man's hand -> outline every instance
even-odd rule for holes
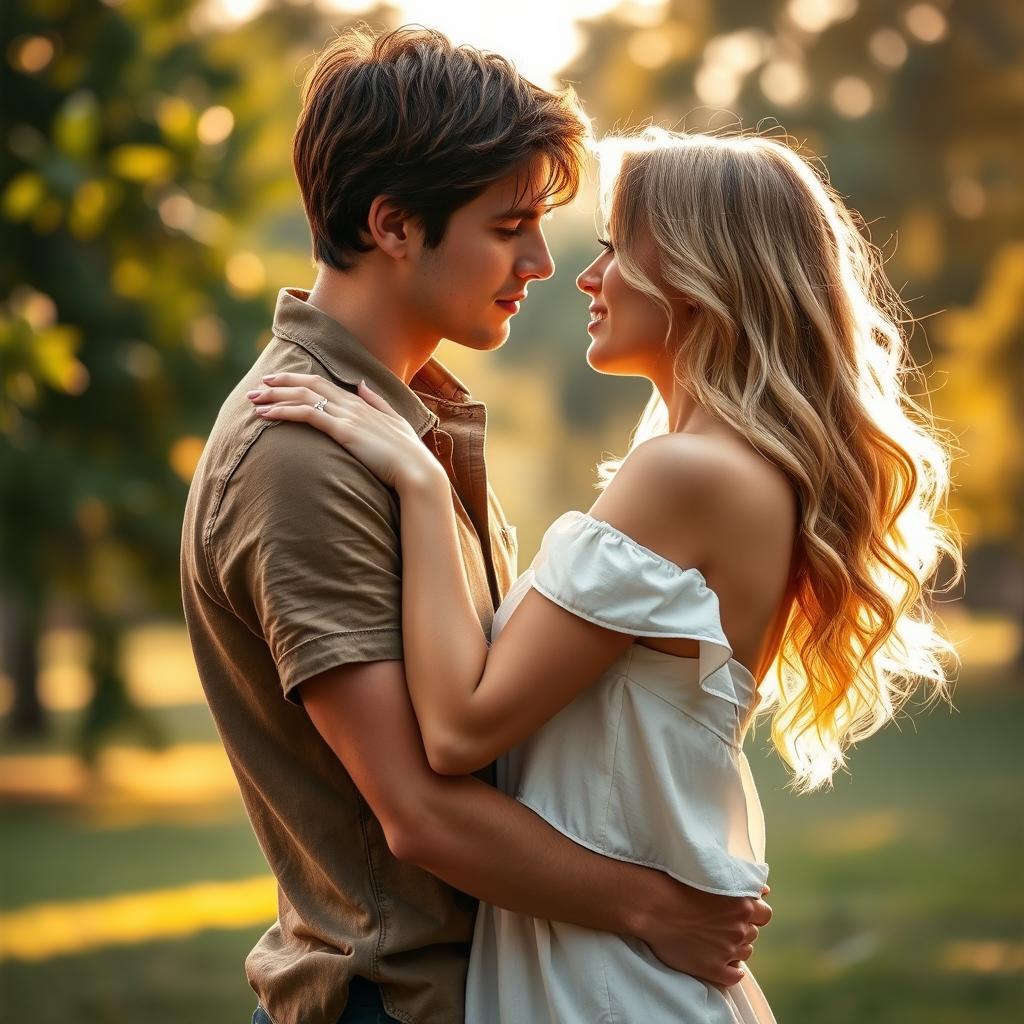
[[[763,898],[770,890],[766,886],[760,898],[713,895],[682,884],[665,875],[664,893],[659,906],[642,911],[637,931],[658,958],[668,966],[721,987],[729,987],[739,982],[744,975],[741,964],[749,958],[760,929],[771,921],[772,910]]]

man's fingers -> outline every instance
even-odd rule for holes
[[[720,986],[728,988],[739,983],[746,974],[741,968],[729,965],[715,972],[715,977],[709,979]]]
[[[771,921],[773,914],[772,908],[763,900],[757,900],[750,918],[751,923],[759,927],[763,927]]]

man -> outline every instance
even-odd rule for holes
[[[431,356],[443,337],[481,351],[500,347],[530,280],[548,278],[555,270],[540,225],[544,211],[576,195],[587,129],[571,96],[552,95],[523,80],[503,58],[452,45],[436,32],[406,28],[382,36],[350,31],[322,52],[308,78],[292,156],[312,232],[318,275],[312,292],[281,291],[271,342],[222,407],[191,488],[183,531],[182,582],[186,617],[203,685],[259,841],[279,884],[279,916],[246,959],[247,977],[261,1000],[253,1020],[292,1024],[376,1021],[380,1012],[408,1024],[461,1024],[466,966],[476,898],[540,917],[636,936],[673,967],[729,984],[770,912],[764,902],[708,896],[648,869],[603,858],[575,844],[481,778],[435,776],[427,762],[404,680],[401,635],[401,562],[397,497],[329,438],[290,423],[271,424],[254,416],[246,396],[269,374],[311,372],[353,389],[363,378],[413,425],[450,477],[465,570],[484,631],[515,573],[515,539],[488,484],[484,455],[485,409]]]

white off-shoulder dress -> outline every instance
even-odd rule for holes
[[[718,600],[698,570],[681,568],[604,522],[580,512],[568,512],[551,525],[530,568],[520,576],[497,611],[492,634],[495,638],[531,586],[572,613],[608,628],[641,637],[691,638],[699,641],[699,657],[679,658],[634,643],[602,677],[497,764],[498,785],[578,844],[609,857],[657,868],[692,886],[718,894],[759,896],[767,878],[762,811],[741,744],[757,698],[754,676],[735,660],[721,626]],[[726,991],[665,967],[639,940],[518,914],[481,903],[472,946],[467,989],[466,1024],[771,1024],[775,1018],[749,971],[742,982]]]

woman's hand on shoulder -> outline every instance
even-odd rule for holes
[[[260,418],[306,423],[326,434],[351,453],[384,483],[400,492],[438,483],[445,477],[443,469],[417,435],[410,424],[383,399],[361,381],[355,395],[316,374],[282,373],[262,378],[264,387],[247,393]]]

